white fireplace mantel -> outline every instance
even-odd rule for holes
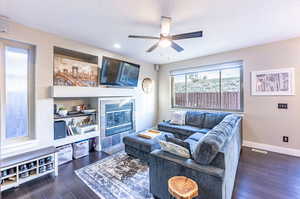
[[[50,89],[51,97],[56,98],[78,97],[131,97],[136,95],[136,88],[113,88],[93,87],[81,87],[61,86],[51,86]]]

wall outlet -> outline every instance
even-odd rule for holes
[[[287,136],[283,136],[283,142],[289,142],[289,137]]]
[[[278,109],[288,109],[288,104],[286,103],[278,103]]]

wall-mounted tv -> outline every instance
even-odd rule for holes
[[[103,57],[101,70],[100,77],[100,83],[101,85],[105,85],[121,87],[137,87],[138,83],[138,79],[140,67],[139,65],[119,60],[106,57]]]

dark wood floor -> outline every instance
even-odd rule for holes
[[[300,199],[300,158],[293,157],[274,153],[270,153],[266,155],[253,152],[248,148],[244,148],[242,152],[236,181],[236,185],[233,196],[234,199]],[[74,161],[59,168],[59,176],[55,178],[51,176],[46,176],[31,182],[25,184],[16,189],[6,191],[2,193],[2,199],[99,199],[80,179],[76,177],[73,171],[107,156],[106,154],[93,152],[90,156]]]

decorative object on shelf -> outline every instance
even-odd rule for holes
[[[87,109],[85,110],[81,110],[82,113],[87,114],[95,113],[97,111],[94,109]]]
[[[58,54],[54,54],[54,85],[65,86],[69,86],[92,87],[97,87],[98,85],[98,65],[96,64],[83,61],[81,61],[72,57],[67,56]]]
[[[77,106],[75,106],[74,109],[75,111],[80,112],[81,110],[81,106],[79,105]]]
[[[150,78],[144,78],[143,82],[142,83],[142,87],[143,91],[147,94],[151,93],[153,89],[153,80]]]
[[[67,116],[68,114],[68,110],[62,107],[61,107],[58,112],[59,115],[62,116]]]
[[[295,81],[294,68],[285,68],[283,69],[270,70],[262,71],[255,71],[251,73],[251,77],[252,95],[265,95],[263,96],[272,95],[295,95]]]

